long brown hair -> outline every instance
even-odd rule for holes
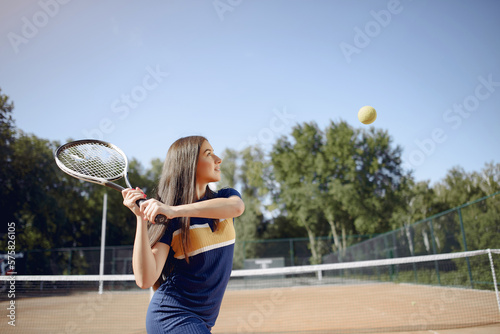
[[[156,199],[161,202],[171,206],[174,206],[192,203],[196,201],[196,173],[199,153],[202,145],[207,139],[201,136],[190,136],[181,138],[174,142],[169,149],[163,166],[162,173],[157,188]],[[180,217],[179,220],[181,224],[181,246],[182,252],[186,255],[185,259],[189,264],[189,237],[190,217]],[[151,247],[158,242],[165,232],[170,220],[163,224],[154,224],[148,223],[148,234]],[[166,279],[172,269],[171,263],[167,259],[161,275],[155,285],[157,289]],[[207,185],[206,194],[208,198],[213,197],[213,193]]]

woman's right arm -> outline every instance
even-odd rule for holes
[[[145,196],[140,189],[135,189],[126,189],[121,192],[124,199],[123,204],[129,208],[136,216],[137,220],[137,225],[134,243],[132,261],[134,276],[137,284],[140,288],[144,289],[151,288],[160,276],[169,252],[170,247],[164,243],[158,242],[152,247],[150,247],[147,229],[147,221],[143,217],[135,202]]]

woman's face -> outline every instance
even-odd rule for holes
[[[196,175],[196,182],[199,184],[207,184],[211,182],[215,182],[220,181],[220,165],[222,161],[217,155],[215,155],[212,147],[208,141],[204,141],[200,149],[198,160]]]

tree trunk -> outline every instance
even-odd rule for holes
[[[330,225],[334,241],[334,247],[332,247],[332,251],[341,250],[342,250],[342,245],[336,230],[335,223],[333,220],[328,220],[329,225]]]
[[[305,227],[307,231],[309,239],[310,246],[311,252],[311,264],[320,264],[321,262],[319,258],[319,255],[317,251],[317,241],[313,232],[306,224]]]

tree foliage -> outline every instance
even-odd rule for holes
[[[12,162],[13,155],[12,144],[15,139],[15,124],[12,115],[14,107],[13,102],[9,102],[8,96],[2,94],[1,89],[0,90],[0,166],[1,164],[0,173],[0,195],[2,199],[0,205],[0,209],[7,221],[11,221],[13,217],[7,209],[10,207],[13,200],[9,196],[13,189],[13,185],[9,176],[13,173]],[[7,226],[3,223],[0,229],[0,233],[7,233]]]
[[[334,239],[336,248],[342,249],[346,246],[346,234],[369,234],[387,231],[393,209],[398,205],[397,191],[399,190],[403,174],[400,157],[402,149],[392,147],[389,135],[383,131],[363,131],[352,128],[345,122],[331,122],[328,128],[323,131],[314,123],[298,125],[294,128],[290,139],[285,137],[279,140],[271,154],[274,174],[281,190],[277,199],[281,204],[287,216],[305,229],[309,238],[313,263],[321,263],[321,246],[315,241],[316,237],[330,233]]]
[[[235,227],[236,233],[238,240],[255,240],[259,237],[265,224],[265,219],[263,213],[264,207],[263,202],[268,193],[265,183],[268,164],[265,160],[263,152],[256,148],[248,148],[240,152],[232,150],[226,150],[224,153],[224,158],[222,166],[223,177],[219,187],[228,187],[239,188],[245,203],[245,211],[243,215],[237,219],[238,221]],[[241,264],[246,257],[255,257],[255,249],[246,249],[246,244],[243,242],[237,242],[235,248],[235,263]]]

